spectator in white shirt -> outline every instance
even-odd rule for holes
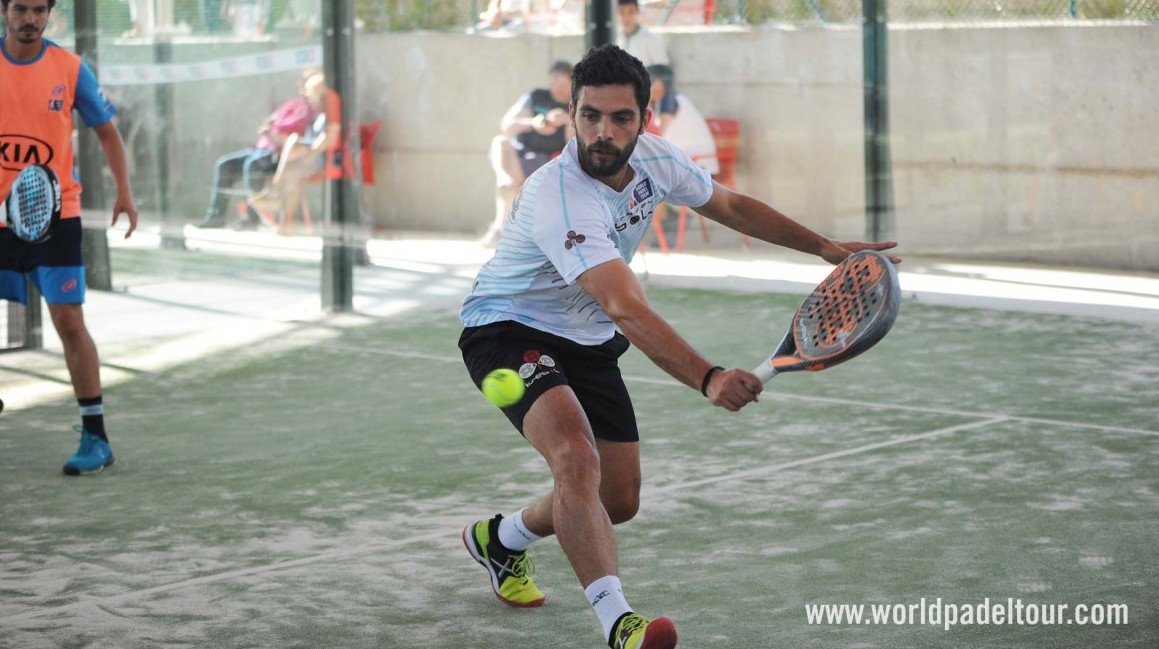
[[[638,0],[618,0],[618,16],[620,29],[617,35],[616,44],[643,63],[645,67],[657,64],[669,65],[669,57],[663,42],[659,35],[652,31],[639,20],[641,15]]]

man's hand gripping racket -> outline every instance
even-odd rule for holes
[[[45,165],[30,165],[22,169],[12,184],[8,196],[0,206],[3,217],[8,228],[19,238],[32,243],[41,243],[49,238],[60,221],[62,208],[61,187],[53,171]]]
[[[888,257],[874,250],[862,250],[848,256],[818,285],[797,310],[790,327],[775,352],[752,372],[765,382],[781,373],[795,371],[818,371],[848,360],[866,351],[882,339],[892,327],[899,309],[900,291],[896,270]]]

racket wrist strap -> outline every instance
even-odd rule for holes
[[[724,368],[720,366],[712,366],[706,373],[703,378],[700,390],[703,396],[707,397],[707,389],[711,379],[714,374],[719,371],[724,371]]]

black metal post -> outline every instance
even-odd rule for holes
[[[327,222],[323,226],[322,282],[321,291],[323,309],[336,312],[353,311],[353,265],[365,257],[366,234],[361,224],[356,179],[343,172],[339,178],[327,181]],[[346,159],[338,161],[340,168],[358,168],[359,152],[359,138],[357,120],[357,98],[355,85],[354,16],[353,0],[335,0],[322,3],[323,45],[323,62],[326,84],[341,98],[341,136],[344,142],[343,155]]]
[[[84,211],[105,210],[103,174],[104,159],[99,140],[91,129],[79,128],[76,159],[83,188],[80,201]],[[100,218],[93,227],[85,228],[83,235],[83,255],[85,263],[87,288],[97,290],[112,290],[110,257],[105,220]],[[95,0],[78,0],[74,7],[74,28],[76,35],[75,45],[77,54],[83,56],[95,75],[99,76],[97,21]]]
[[[863,0],[863,55],[864,77],[866,222],[866,238],[872,242],[890,239],[894,232],[894,211],[890,141],[888,89],[888,23],[887,0]]]
[[[585,46],[589,49],[613,42],[613,23],[615,15],[613,8],[613,0],[591,0],[587,6],[587,27],[585,35]]]
[[[161,115],[162,127],[155,140],[156,150],[156,168],[158,208],[160,224],[160,244],[163,249],[186,250],[184,235],[183,222],[178,214],[173,214],[171,208],[171,195],[173,190],[171,182],[172,155],[176,149],[175,142],[176,134],[171,125],[176,123],[174,94],[175,88],[173,83],[158,83],[153,90],[157,114]],[[168,34],[158,34],[154,43],[154,62],[160,65],[171,63],[173,59],[173,45]]]

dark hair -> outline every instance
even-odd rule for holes
[[[629,5],[639,7],[639,3],[638,0],[618,0],[617,5],[622,6]]]
[[[552,65],[549,71],[549,74],[566,74],[571,77],[573,66],[568,61],[562,60],[557,60]]]
[[[0,6],[5,10],[7,10],[11,0],[0,0]],[[49,11],[53,10],[56,4],[56,0],[48,0],[47,4]]]
[[[665,92],[670,93],[674,92],[673,88],[674,82],[674,71],[670,66],[663,64],[655,64],[646,67],[646,69],[652,79],[661,81],[664,84]]]
[[[651,83],[650,76],[640,60],[613,44],[606,44],[599,47],[591,49],[573,69],[572,80],[572,102],[579,106],[579,90],[584,87],[596,87],[614,85],[633,85],[635,97],[642,117],[650,101]]]

